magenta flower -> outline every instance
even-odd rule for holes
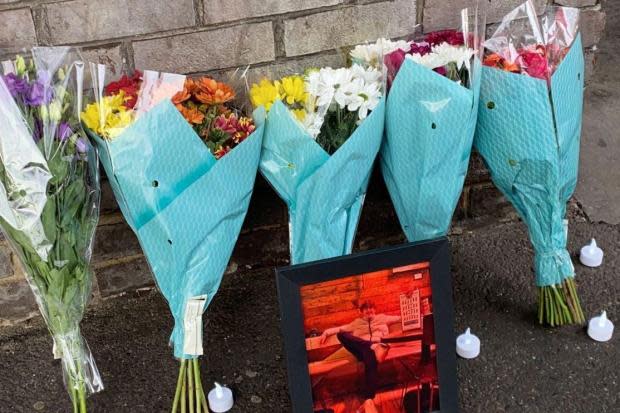
[[[422,56],[428,54],[432,51],[431,46],[429,43],[425,42],[415,42],[411,44],[411,46],[410,50],[408,54],[418,54]]]

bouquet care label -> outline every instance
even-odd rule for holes
[[[198,356],[203,355],[202,324],[202,317],[207,300],[207,294],[190,298],[186,304],[184,319],[184,347],[183,352],[188,355],[193,355]]]

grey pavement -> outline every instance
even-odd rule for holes
[[[579,180],[576,192],[576,197],[591,220],[612,223],[620,223],[620,2],[616,0],[606,0],[603,5],[607,18],[605,33],[599,47],[594,78],[587,86],[584,111]]]
[[[523,223],[517,221],[471,229],[464,227],[462,233],[451,237],[456,332],[469,327],[482,339],[482,354],[475,360],[457,360],[461,412],[597,413],[620,412],[620,332],[609,343],[597,343],[588,338],[582,326],[551,329],[536,325],[536,299],[532,266],[532,252]],[[242,269],[225,277],[220,291],[205,316],[205,356],[202,361],[203,382],[222,381],[234,389],[237,399],[233,413],[291,413],[279,320],[279,311],[272,268]],[[166,304],[156,290],[112,299],[90,309],[82,325],[107,387],[91,399],[91,412],[116,413],[168,412],[175,385],[177,367],[167,343],[172,323]],[[59,362],[52,360],[50,336],[38,318],[26,325],[0,330],[0,413],[65,412],[69,410],[68,397],[62,386]],[[620,287],[617,270],[620,260],[620,227],[600,223],[592,224],[573,210],[570,225],[569,249],[573,255],[594,235],[607,254],[602,268],[588,269],[576,263],[580,295],[588,318],[604,309],[620,327]],[[386,241],[374,241],[368,248],[381,247]]]

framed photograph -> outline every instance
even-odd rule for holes
[[[448,240],[442,239],[410,244],[276,269],[292,406],[295,413],[412,413],[432,412],[453,413],[458,412],[455,344]]]

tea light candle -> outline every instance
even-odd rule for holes
[[[480,353],[480,341],[478,337],[471,333],[470,328],[467,328],[466,332],[458,336],[456,342],[456,350],[458,355],[463,358],[468,359],[472,359],[477,357]]]
[[[596,242],[593,237],[590,244],[585,246],[581,248],[580,256],[580,260],[582,264],[590,267],[598,267],[602,264],[603,258],[603,253],[602,249],[598,247]]]
[[[217,413],[223,413],[229,411],[234,405],[232,391],[227,387],[223,386],[216,382],[215,383],[215,387],[209,392],[208,396],[209,406],[212,412]]]
[[[610,340],[613,334],[614,326],[612,322],[607,318],[606,311],[602,311],[601,315],[597,317],[593,317],[589,322],[588,330],[588,334],[593,340],[601,342],[606,342]]]

